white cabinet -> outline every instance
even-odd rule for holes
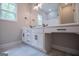
[[[44,43],[44,37],[43,28],[25,28],[24,30],[23,28],[22,37],[22,41],[25,42],[25,43],[30,45],[43,51],[45,51],[45,50],[44,46],[45,48]]]
[[[32,45],[37,48],[44,51],[44,39],[43,28],[34,28],[32,29],[32,33],[33,37],[32,35],[33,39],[32,37],[33,41],[32,39]]]
[[[32,32],[30,28],[24,28],[22,34],[22,40],[24,43],[31,44],[32,42],[32,33],[30,32]]]

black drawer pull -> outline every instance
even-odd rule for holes
[[[67,29],[57,29],[58,31],[62,30],[65,31]]]
[[[25,36],[23,32],[23,38]]]
[[[36,34],[35,36],[35,40],[38,40],[38,36]]]

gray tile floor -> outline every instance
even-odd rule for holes
[[[72,56],[70,54],[66,53],[53,49],[52,49],[51,53],[45,54],[45,53],[38,50],[34,48],[29,46],[30,45],[23,45],[25,44],[22,45],[17,47],[6,51],[4,53],[8,54],[8,56]]]
[[[10,50],[5,51],[4,53],[8,53],[8,56],[46,56],[46,54],[45,53],[38,50],[27,45],[22,45],[24,46],[20,46],[16,48],[14,48]]]

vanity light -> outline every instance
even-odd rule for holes
[[[52,11],[52,9],[48,9],[48,11]]]
[[[32,8],[35,10],[37,10],[42,7],[42,4],[40,3],[38,4],[37,4]]]
[[[65,7],[67,5],[72,5],[72,3],[65,3]]]
[[[34,10],[38,10],[38,6],[34,6],[33,10],[34,8]]]
[[[61,5],[62,8],[66,7],[70,5],[72,5],[72,3],[65,3]]]
[[[39,6],[37,7],[42,8],[42,5],[44,4],[41,3],[37,5]]]
[[[63,3],[66,5],[68,5],[68,3]]]

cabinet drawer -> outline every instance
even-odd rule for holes
[[[33,34],[34,33],[38,33],[36,34],[40,33],[43,33],[43,29],[41,28],[39,29],[32,29]]]
[[[76,26],[71,27],[69,26],[67,27],[54,27],[46,28],[44,29],[44,33],[48,33],[57,32],[67,32],[70,33],[68,32],[73,33],[78,33],[79,31],[79,26],[74,27]]]

